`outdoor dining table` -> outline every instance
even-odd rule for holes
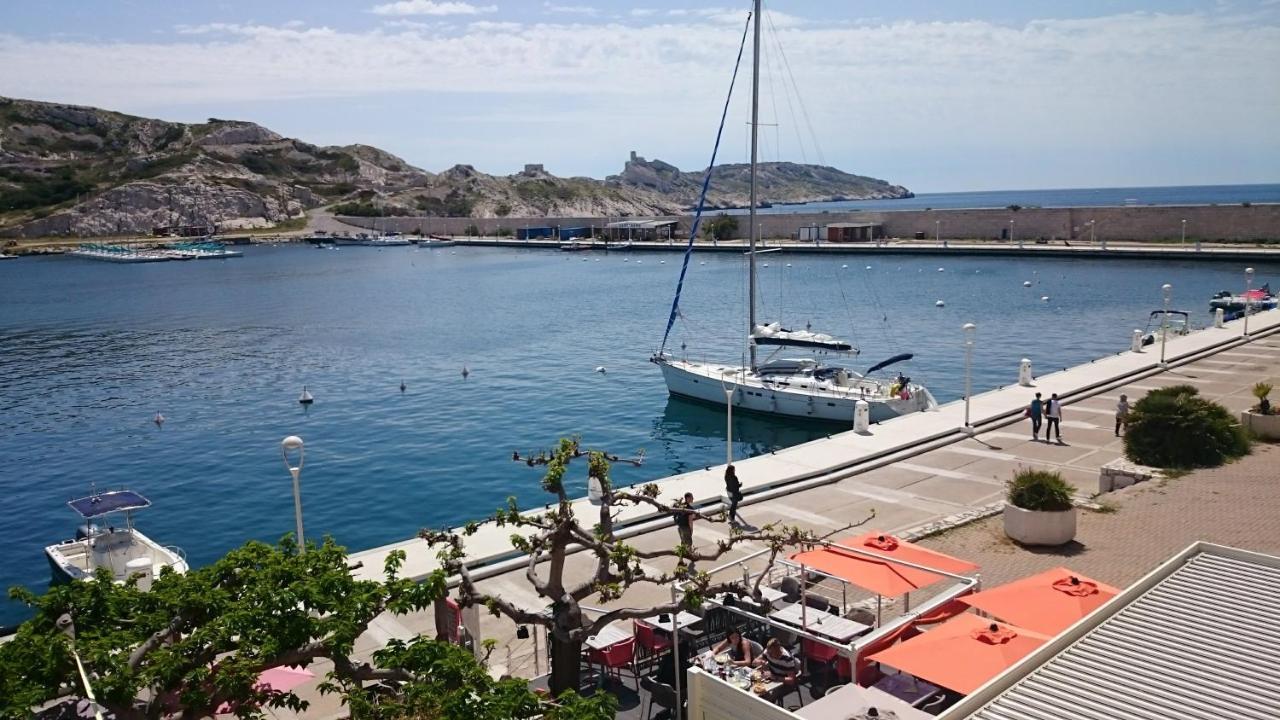
[[[781,607],[786,597],[786,593],[773,587],[762,585],[759,589],[761,598],[772,607],[776,608]],[[722,606],[726,605],[725,599],[731,593],[724,593],[710,597],[711,601]],[[743,596],[738,596],[737,602],[744,603],[750,603],[755,602],[750,599]]]
[[[675,617],[682,631],[689,629],[690,627],[701,623],[704,618],[685,611],[680,611]],[[649,618],[645,620],[646,623],[664,631],[670,634],[674,629],[674,624],[670,615],[666,621],[661,620],[661,616]]]
[[[871,626],[841,616],[829,615],[816,623],[810,624],[807,629],[817,634],[842,642],[846,643],[854,638],[871,630]]]
[[[758,696],[767,698],[784,685],[780,680],[764,679],[763,670],[743,667],[726,668],[726,677],[722,678],[711,672],[711,667],[714,661],[715,655],[709,650],[697,656],[696,663],[710,675],[744,692],[750,692]],[[750,679],[754,673],[759,673],[762,680],[754,681]],[[760,689],[758,693],[754,689],[758,681]]]
[[[770,614],[768,618],[801,627],[807,630],[827,619],[838,617],[827,612],[811,608],[805,608],[802,603],[794,603],[783,607]]]
[[[631,634],[614,625],[608,625],[603,628],[595,635],[589,637],[584,641],[584,645],[593,650],[603,650],[632,637]]]
[[[894,697],[874,688],[861,687],[855,684],[848,684],[835,689],[795,711],[796,715],[807,720],[848,720],[852,718],[864,718],[869,716],[868,711],[874,707],[877,711],[875,716],[885,720],[928,720],[931,716]]]
[[[940,687],[905,673],[887,675],[872,686],[914,706],[921,704],[941,691]]]

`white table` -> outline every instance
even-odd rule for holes
[[[589,637],[583,642],[587,647],[594,650],[603,650],[616,644],[632,637],[631,634],[614,625],[608,625],[603,628],[595,635]]]
[[[871,626],[840,616],[830,615],[816,623],[808,625],[808,629],[813,632],[838,641],[846,643],[854,638],[871,630]]]
[[[795,711],[796,715],[807,720],[845,720],[852,717],[863,717],[867,710],[874,706],[880,713],[881,717],[887,717],[887,711],[892,711],[899,720],[931,720],[931,716],[888,694],[874,688],[866,688],[853,684],[843,686]]]
[[[837,617],[829,613],[813,608],[805,608],[802,603],[795,603],[783,607],[770,614],[768,618],[797,626],[807,630],[826,619]]]
[[[683,630],[693,625],[701,623],[704,618],[684,611],[680,611],[673,620],[678,621],[679,627]],[[666,622],[661,622],[657,616],[650,618],[646,618],[644,622],[664,631],[670,633],[674,631],[674,625],[670,616]]]

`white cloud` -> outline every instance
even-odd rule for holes
[[[375,6],[370,10],[375,14],[383,15],[406,16],[424,15],[433,16],[462,15],[472,15],[496,12],[497,7],[493,5],[479,6],[466,2],[422,0],[401,0]]]
[[[1081,174],[1109,166],[1140,166],[1137,157],[1189,157],[1192,149],[1230,169],[1233,163],[1280,166],[1280,24],[1240,16],[1136,13],[1086,19],[1041,20],[1015,26],[982,21],[843,24],[767,24],[763,120],[780,126],[765,133],[766,159],[801,159],[797,127],[783,92],[787,75],[774,48],[780,40],[827,161],[845,169],[871,172],[918,189],[949,173],[988,176],[987,187],[1016,185],[1018,172],[1079,164]],[[741,15],[730,24],[711,14],[612,22],[511,24],[483,21],[433,28],[383,26],[361,31],[225,23],[183,27],[159,41],[105,43],[75,38],[24,38],[0,33],[0,94],[65,101],[164,116],[192,107],[387,96],[465,105],[485,114],[472,97],[510,108],[535,95],[549,99],[539,111],[544,124],[460,124],[426,157],[409,157],[425,167],[483,161],[482,148],[504,144],[537,147],[546,162],[581,173],[629,148],[691,167],[704,161],[742,32]],[[728,161],[742,160],[746,83],[738,87],[723,150]],[[815,160],[810,136],[802,131],[808,160]],[[594,33],[610,42],[582,42]],[[405,129],[405,143],[423,143]]]
[[[584,5],[562,5],[549,2],[544,2],[543,6],[545,11],[549,13],[562,14],[573,14],[587,16],[595,16],[599,14],[599,10],[595,7]]]

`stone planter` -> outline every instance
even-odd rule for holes
[[[1003,513],[1005,531],[1008,537],[1024,545],[1061,545],[1072,541],[1076,535],[1077,520],[1075,507],[1064,511],[1036,511],[1028,510],[1006,503]]]
[[[1244,428],[1262,440],[1273,442],[1280,441],[1280,415],[1275,414],[1269,415],[1263,415],[1248,410],[1241,412],[1241,423]]]

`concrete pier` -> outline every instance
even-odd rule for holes
[[[1121,456],[1117,446],[1107,450],[1111,409],[1121,391],[1134,400],[1156,387],[1185,382],[1209,390],[1224,382],[1233,385],[1232,393],[1244,393],[1253,382],[1276,374],[1280,351],[1266,340],[1280,332],[1280,310],[1251,316],[1249,337],[1242,336],[1242,320],[1168,341],[1166,352],[1168,371],[1160,368],[1158,347],[1126,352],[1035,378],[1031,387],[1018,386],[1018,358],[1010,359],[1008,386],[975,395],[970,401],[974,438],[963,432],[964,400],[948,403],[935,412],[917,413],[877,424],[864,434],[850,431],[735,463],[746,495],[743,507],[759,504],[767,519],[795,518],[814,513],[791,505],[787,497],[825,486],[849,484],[848,503],[877,501],[878,507],[913,508],[892,525],[912,525],[976,508],[1000,498],[1006,477],[987,478],[981,470],[1003,468],[1008,476],[1018,460],[1059,468],[1084,498],[1097,490],[1098,467]],[[1010,453],[1010,440],[1030,440],[1025,427],[1007,428],[1020,422],[1022,411],[1035,392],[1057,393],[1065,406],[1063,428],[1066,445],[1035,444]],[[476,577],[492,577],[525,565],[509,541],[510,529],[486,523],[466,543],[469,566]],[[412,539],[352,554],[362,577],[377,577],[390,550],[403,550],[407,557],[401,575],[421,579],[438,567],[434,551],[424,541]],[[657,480],[663,501],[670,503],[690,491],[701,508],[718,507],[723,491],[723,465]],[[622,535],[637,536],[672,525],[645,507],[623,509],[619,523]],[[934,478],[937,493],[903,492],[900,486],[870,486],[860,477],[881,469],[904,480]],[[941,451],[981,465],[959,469],[921,461],[926,454]],[[573,505],[589,525],[597,511],[585,497]],[[1087,467],[1077,464],[1084,457],[1092,458]],[[839,521],[813,522],[819,528]],[[1194,374],[1179,371],[1195,364]]]

